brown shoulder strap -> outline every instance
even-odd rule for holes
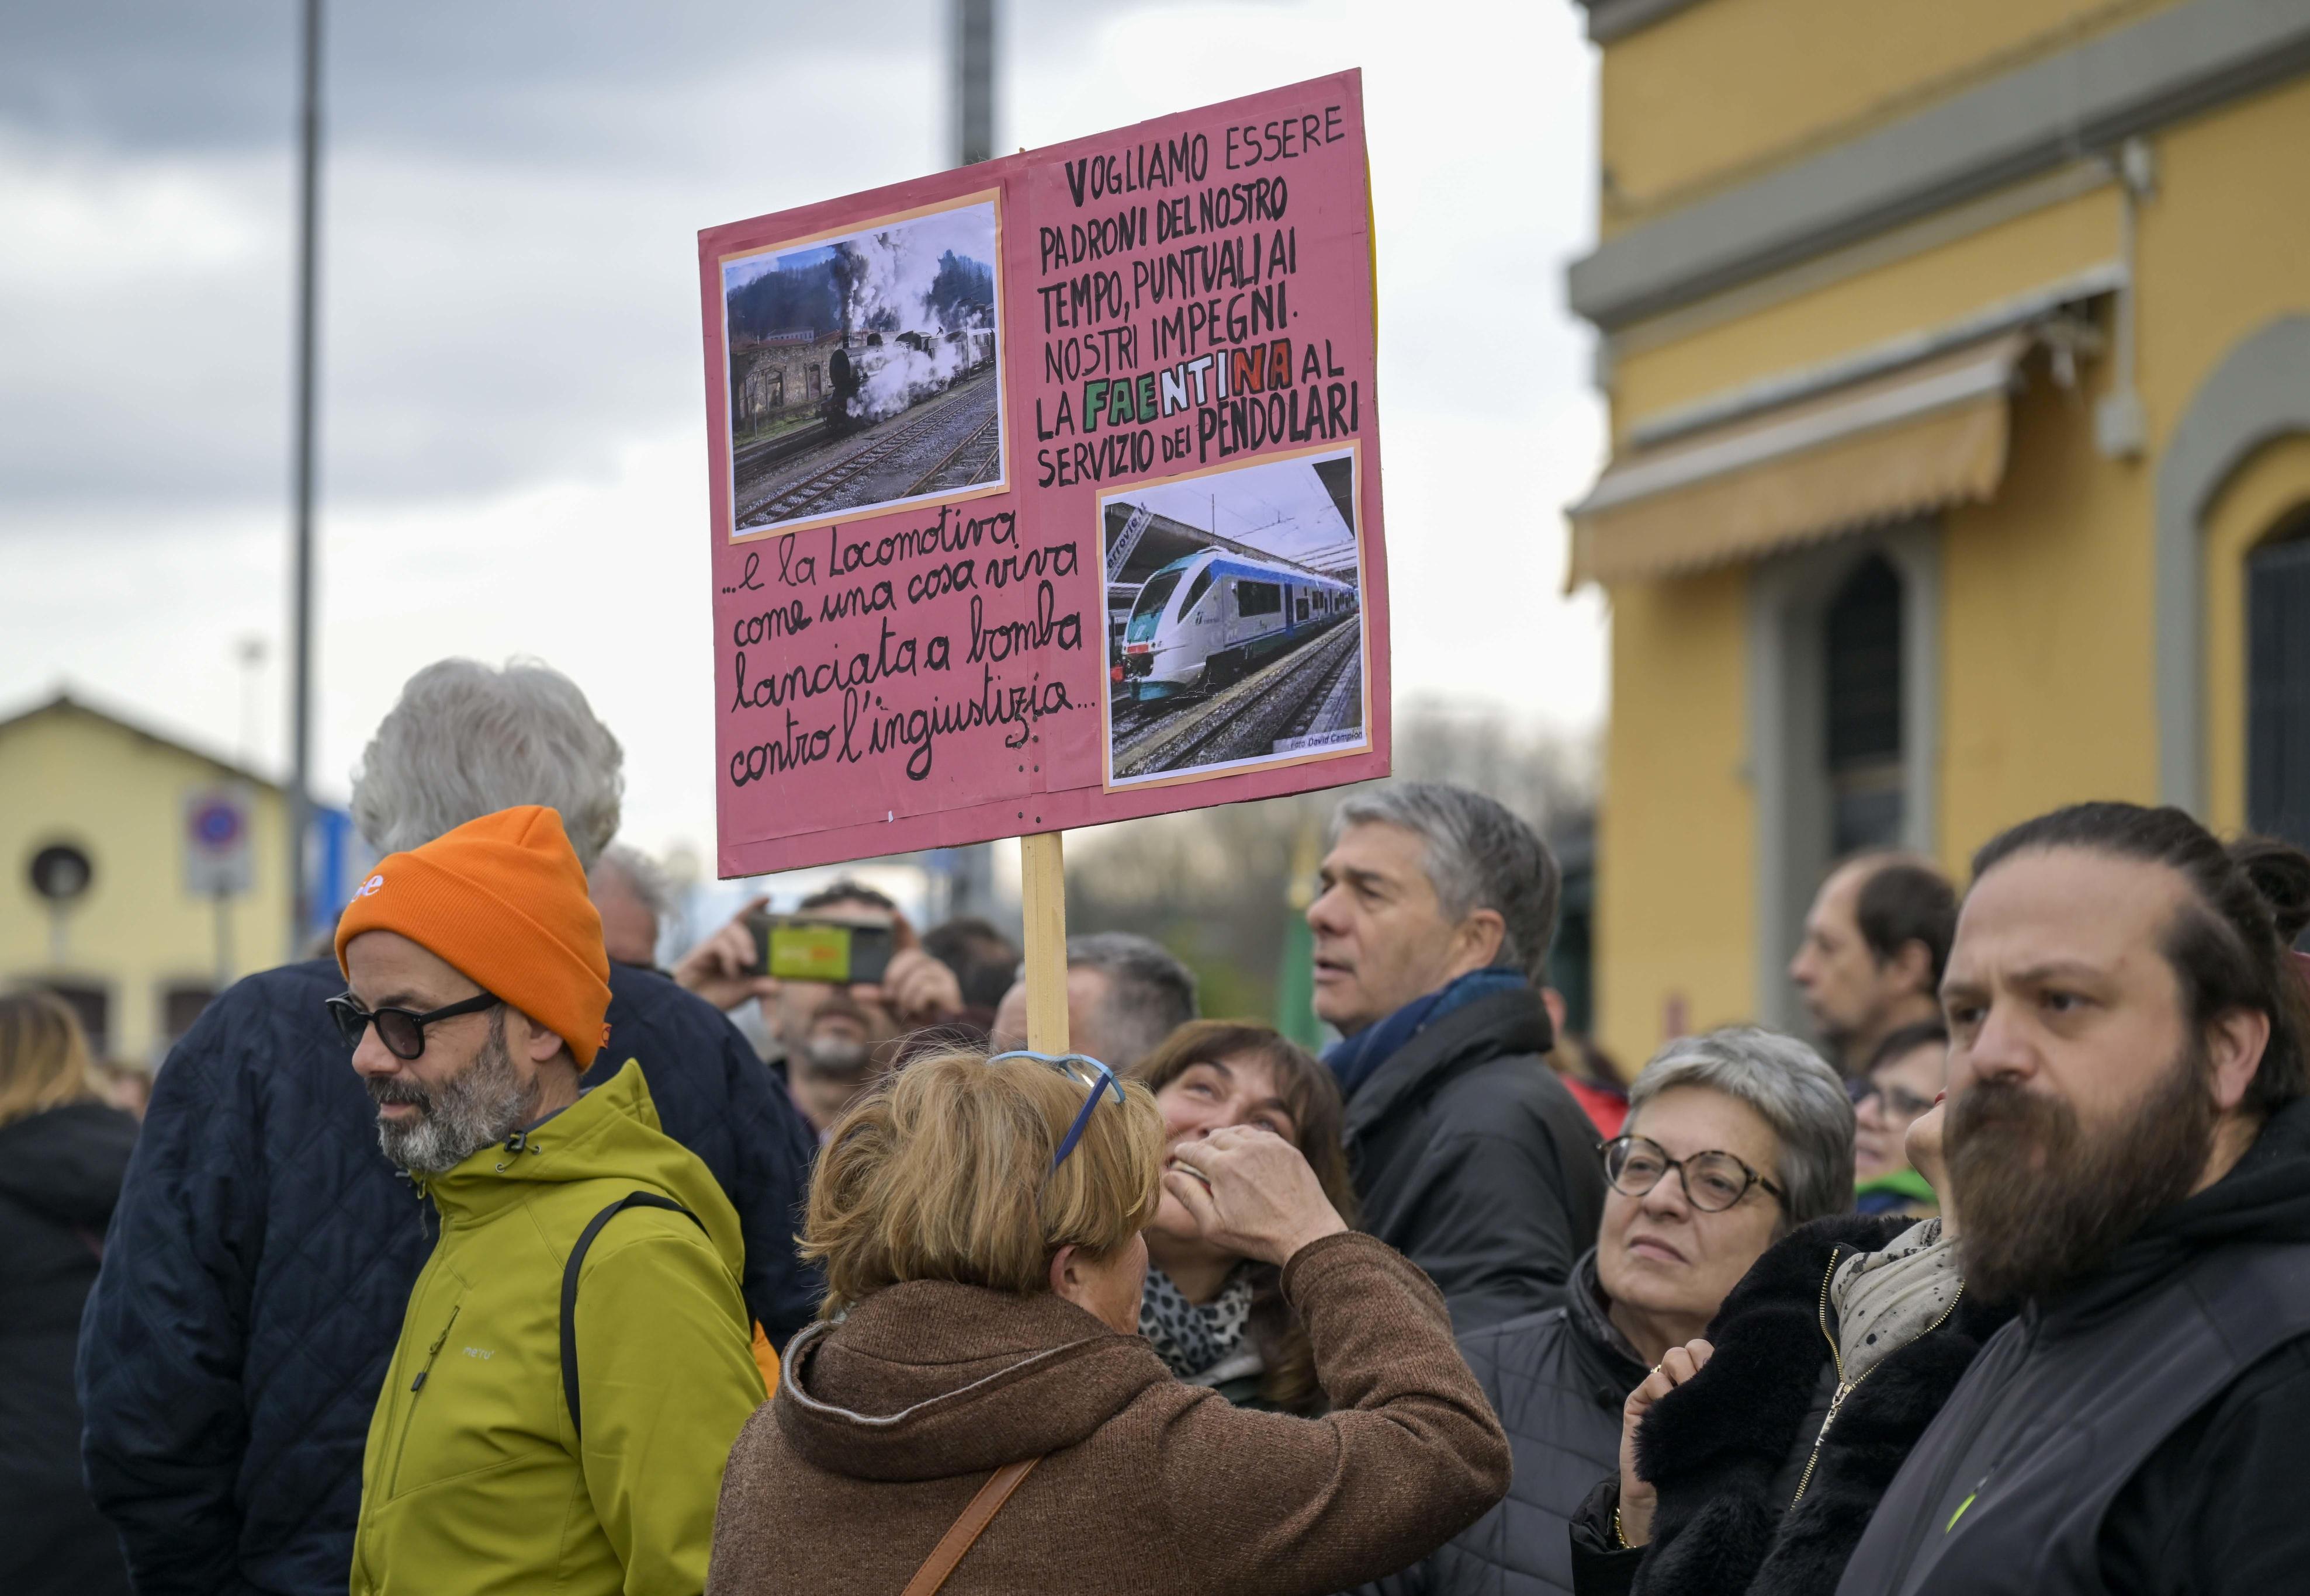
[[[901,1596],[934,1596],[1012,1493],[1040,1460],[1038,1456],[999,1468],[985,1483],[904,1589]]]

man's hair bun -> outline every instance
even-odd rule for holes
[[[2280,940],[2290,948],[2310,924],[2310,854],[2292,845],[2272,838],[2247,836],[2230,843],[2228,850],[2233,863],[2245,874],[2270,908]]]

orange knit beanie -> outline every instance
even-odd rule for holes
[[[611,996],[599,915],[590,900],[586,875],[552,808],[527,804],[480,817],[413,850],[388,855],[379,862],[340,917],[334,946],[342,970],[349,941],[368,930],[395,931],[447,962],[473,982],[565,1040],[581,1069],[590,1063],[607,1038],[604,1019]]]

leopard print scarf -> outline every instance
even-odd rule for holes
[[[1190,1304],[1163,1271],[1151,1263],[1148,1269],[1139,1319],[1140,1330],[1177,1377],[1191,1379],[1231,1357],[1242,1344],[1254,1294],[1248,1267],[1238,1267],[1213,1302],[1203,1305]]]

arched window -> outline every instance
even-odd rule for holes
[[[1872,554],[1852,572],[1835,594],[1824,616],[1826,752],[1832,802],[1833,855],[1898,844],[1904,830],[1902,581],[1888,559]]]
[[[2247,557],[2247,824],[2251,830],[2310,846],[2310,510],[2298,511]]]

